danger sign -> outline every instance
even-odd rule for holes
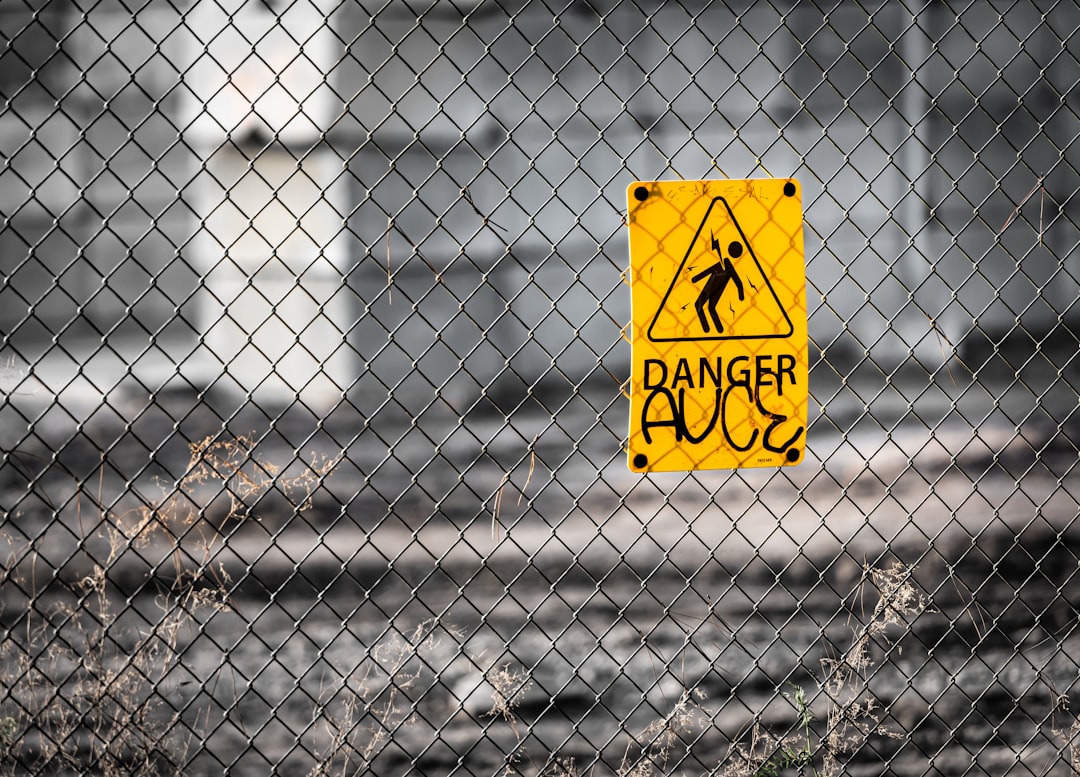
[[[628,188],[633,330],[629,464],[634,471],[665,471],[797,464],[803,459],[808,400],[805,277],[800,188],[794,179],[779,180],[636,182]]]

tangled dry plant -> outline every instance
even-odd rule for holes
[[[72,599],[54,604],[38,620],[28,615],[26,638],[6,634],[3,644],[3,683],[8,701],[5,773],[15,773],[18,762],[32,764],[35,774],[70,769],[110,776],[180,774],[187,745],[181,741],[178,712],[166,701],[168,678],[178,663],[177,641],[190,616],[209,596],[203,592],[176,592],[160,601],[159,620],[146,630],[122,622],[123,610],[117,607],[109,580],[109,570],[128,547],[127,530],[106,528],[108,555],[70,588]],[[217,602],[224,607],[223,592]]]
[[[190,444],[190,463],[177,494],[187,498],[189,511],[201,502],[196,497],[198,487],[209,484],[216,493],[224,492],[229,501],[227,516],[231,521],[252,517],[252,511],[266,496],[275,491],[283,495],[293,511],[301,512],[311,508],[315,490],[340,461],[341,457],[312,456],[309,462],[299,462],[302,466],[297,474],[285,475],[281,466],[261,459],[257,454],[258,443],[252,434],[234,437],[208,437]]]
[[[250,437],[210,438],[192,444],[187,474],[160,497],[119,515],[105,509],[100,480],[96,496],[85,496],[98,507],[97,521],[89,532],[84,525],[80,499],[77,518],[80,548],[104,547],[98,557],[88,550],[83,555],[91,560],[89,572],[66,588],[53,607],[27,610],[24,633],[9,628],[0,641],[3,713],[0,717],[0,774],[73,772],[111,777],[149,777],[184,774],[195,729],[181,722],[182,706],[174,702],[175,678],[182,663],[181,639],[198,630],[194,618],[227,610],[230,581],[222,565],[213,561],[221,537],[202,533],[195,544],[201,555],[180,550],[202,513],[194,487],[211,486],[229,493],[232,517],[244,517],[263,494],[275,486],[287,495],[304,494],[294,505],[298,511],[309,505],[314,486],[329,472],[329,461],[295,478],[280,478],[279,470],[258,460]],[[109,577],[127,553],[157,542],[171,549],[175,572],[154,600],[154,606],[134,615],[128,600],[123,605]],[[26,590],[35,590],[34,572],[19,568],[17,559],[37,558],[36,540],[17,543],[8,538],[12,550],[6,572]]]
[[[650,777],[668,774],[671,760],[676,748],[682,743],[684,748],[688,736],[700,730],[707,714],[699,704],[705,697],[703,690],[684,690],[669,712],[646,727],[639,736],[628,741],[617,773],[618,777]],[[636,744],[638,748],[637,757],[632,756]]]
[[[458,639],[461,632],[441,625],[438,619],[432,618],[420,623],[409,633],[393,632],[370,649],[367,657],[350,676],[341,678],[339,686],[325,696],[313,712],[313,731],[325,744],[316,743],[314,747],[315,762],[307,777],[328,777],[366,773],[395,733],[413,721],[415,714],[410,696],[422,679],[425,656],[433,652],[444,638]]]
[[[870,618],[862,627],[846,653],[839,659],[824,658],[821,663],[825,673],[824,692],[829,702],[826,743],[827,761],[833,768],[827,774],[836,773],[842,756],[853,751],[872,733],[896,739],[902,736],[880,722],[883,713],[880,703],[869,691],[869,678],[875,663],[871,649],[876,642],[884,645],[887,652],[891,644],[888,633],[894,626],[906,630],[917,616],[930,609],[930,600],[912,581],[910,568],[898,561],[883,570],[864,565],[862,587],[869,581],[877,593],[877,601]]]
[[[1080,718],[1071,711],[1068,695],[1051,688],[1052,694],[1051,719],[1051,733],[1058,741],[1074,774],[1080,774]],[[1068,725],[1063,727],[1059,721],[1062,717]]]
[[[492,705],[487,715],[491,717],[499,717],[507,722],[513,734],[515,742],[505,759],[504,776],[511,777],[524,751],[524,742],[522,734],[518,726],[515,711],[520,704],[523,696],[532,685],[532,681],[524,671],[519,669],[511,669],[510,664],[506,663],[486,673],[486,678],[492,690]]]
[[[806,690],[795,685],[793,693],[783,693],[798,713],[797,730],[783,737],[774,737],[756,722],[751,729],[751,743],[734,745],[729,752],[725,777],[773,777],[788,769],[797,768],[802,774],[809,767],[814,777],[834,777],[844,772],[844,762],[873,735],[899,739],[904,735],[882,722],[885,710],[868,685],[876,664],[874,645],[880,646],[887,657],[892,645],[889,633],[894,628],[908,629],[916,617],[930,609],[931,601],[912,581],[911,568],[896,561],[884,570],[864,565],[860,588],[873,587],[878,597],[870,617],[856,630],[852,643],[839,658],[823,658],[820,662],[824,677],[820,688],[827,706],[825,734],[816,740],[811,724],[815,720]]]

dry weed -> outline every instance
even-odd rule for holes
[[[872,649],[875,644],[881,644],[887,653],[891,645],[888,634],[890,628],[908,629],[915,618],[930,608],[930,600],[912,581],[910,568],[897,561],[884,570],[863,566],[863,587],[868,582],[876,590],[877,599],[870,618],[856,634],[851,645],[840,659],[824,658],[821,662],[825,677],[822,688],[830,704],[827,721],[826,751],[831,762],[838,767],[838,760],[857,749],[868,737],[875,734],[892,738],[902,738],[902,734],[881,723],[884,712],[879,702],[871,693],[868,686],[871,671],[875,665]]]
[[[570,757],[557,756],[553,756],[549,764],[540,774],[543,777],[581,777],[581,773],[574,758]]]
[[[649,777],[668,773],[671,760],[677,748],[686,747],[687,738],[701,730],[707,714],[699,704],[705,697],[703,691],[685,689],[668,713],[650,724],[636,737],[628,740],[623,756],[617,771],[618,777]],[[632,754],[638,748],[637,757]]]
[[[496,669],[487,673],[487,679],[492,689],[492,708],[487,714],[491,716],[498,716],[516,726],[514,711],[521,701],[520,697],[531,687],[532,682],[523,670],[511,670],[510,664],[505,664]]]
[[[300,510],[309,505],[313,489],[334,464],[325,461],[294,478],[282,478],[278,469],[256,460],[251,437],[224,440],[208,438],[192,445],[188,473],[172,488],[127,513],[115,514],[105,509],[101,481],[96,495],[83,495],[99,509],[92,531],[84,526],[80,500],[77,515],[80,548],[103,547],[83,578],[68,587],[69,596],[49,608],[34,600],[25,617],[25,635],[8,630],[0,640],[0,682],[3,704],[0,720],[0,775],[28,769],[37,774],[70,772],[108,777],[149,777],[184,774],[194,730],[180,722],[180,706],[171,701],[185,633],[198,632],[197,616],[228,610],[229,578],[221,564],[213,561],[221,537],[203,534],[195,545],[201,556],[180,548],[203,513],[195,486],[211,486],[230,495],[230,517],[245,518],[261,496],[275,486]],[[157,541],[171,549],[176,574],[148,607],[134,616],[131,603],[116,595],[109,574],[132,548],[143,549]],[[20,548],[9,538],[8,574],[26,590],[34,591],[36,540],[25,540]],[[18,569],[17,558],[31,559],[30,571]]]
[[[1059,742],[1062,748],[1067,754],[1068,762],[1074,774],[1080,774],[1080,721],[1075,714],[1071,712],[1068,696],[1066,694],[1054,692],[1052,712],[1051,718],[1053,722],[1051,729],[1052,734]],[[1067,727],[1063,728],[1056,721],[1059,715],[1064,716],[1068,723]]]
[[[820,661],[825,675],[822,689],[828,701],[827,733],[824,739],[824,775],[840,774],[842,762],[873,734],[899,740],[904,734],[882,722],[885,711],[869,688],[869,679],[876,662],[873,652],[874,645],[880,645],[887,655],[892,645],[889,636],[890,628],[909,629],[915,618],[930,609],[930,600],[911,580],[911,568],[898,561],[883,570],[864,565],[861,589],[868,584],[876,590],[877,600],[870,617],[855,634],[853,642],[839,659],[825,658]]]
[[[229,500],[227,516],[231,521],[251,517],[251,510],[265,497],[275,490],[283,496],[294,512],[310,509],[315,491],[324,478],[340,462],[340,457],[313,457],[311,461],[303,464],[300,474],[286,476],[280,466],[263,460],[256,454],[257,442],[251,434],[228,438],[209,437],[190,444],[190,459],[186,475],[182,478],[177,496],[185,496],[190,509],[202,501],[195,498],[199,486],[210,484],[219,492],[224,491]]]
[[[486,678],[492,690],[492,705],[487,715],[493,717],[499,717],[508,723],[515,739],[515,744],[506,756],[503,774],[507,777],[513,774],[524,753],[524,739],[518,726],[515,711],[520,704],[523,696],[532,685],[532,681],[523,670],[511,669],[509,664],[504,664],[498,668],[487,672]]]
[[[908,630],[916,617],[930,609],[930,600],[912,581],[910,568],[898,562],[884,569],[864,566],[859,591],[871,587],[876,591],[877,601],[868,619],[855,631],[851,644],[839,658],[824,657],[820,662],[824,676],[819,687],[827,706],[825,734],[814,732],[810,697],[802,687],[792,686],[793,692],[784,694],[798,714],[797,731],[778,738],[767,731],[756,720],[751,728],[749,744],[737,744],[730,748],[723,772],[724,777],[775,777],[786,770],[797,769],[800,774],[810,772],[816,777],[836,777],[844,772],[844,761],[874,735],[899,739],[905,735],[883,722],[886,711],[869,687],[870,678],[879,661],[875,654],[875,646],[887,657],[892,646],[889,631],[898,628]]]
[[[759,723],[755,722],[751,729],[749,744],[734,745],[730,748],[723,773],[724,777],[773,777],[790,768],[802,770],[811,762],[812,755],[806,748],[806,744],[793,735],[778,739],[765,730]]]
[[[4,662],[3,681],[11,710],[5,720],[5,773],[14,773],[17,762],[32,763],[37,774],[70,770],[113,777],[182,774],[188,748],[179,724],[179,714],[167,699],[172,672],[179,663],[178,639],[197,603],[187,594],[168,599],[157,623],[147,629],[137,629],[122,622],[123,610],[117,607],[109,585],[107,567],[98,565],[75,587],[76,599],[53,606],[24,642],[8,635],[3,645]],[[110,547],[113,560],[121,547],[116,534]]]
[[[327,777],[367,772],[388,742],[401,727],[409,725],[414,719],[415,711],[410,696],[422,679],[424,662],[419,660],[436,649],[444,636],[458,640],[460,632],[442,626],[436,618],[422,621],[407,635],[395,632],[368,650],[368,656],[350,677],[342,677],[338,687],[324,698],[314,711],[312,728],[317,740],[314,747],[315,762],[307,777]]]

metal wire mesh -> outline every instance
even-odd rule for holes
[[[0,644],[0,772],[16,774],[619,774],[1069,774],[1080,765],[1071,704],[1077,665],[1077,298],[1077,6],[1043,2],[537,2],[5,0],[0,6],[0,270],[0,501],[4,560]],[[805,211],[811,414],[799,467],[638,475],[626,467],[628,355],[626,186],[637,179],[798,178]]]

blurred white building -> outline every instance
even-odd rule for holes
[[[345,341],[357,318],[346,285],[348,259],[343,234],[349,209],[348,184],[342,157],[324,138],[345,107],[328,82],[344,48],[330,21],[335,4],[324,0],[304,0],[275,7],[269,3],[229,0],[194,4],[185,19],[190,66],[185,69],[179,123],[187,143],[199,156],[199,173],[189,199],[200,227],[190,248],[200,276],[195,315],[203,346],[183,367],[184,375],[198,385],[217,385],[278,405],[298,397],[308,405],[324,406],[340,399],[357,378],[356,358]]]

